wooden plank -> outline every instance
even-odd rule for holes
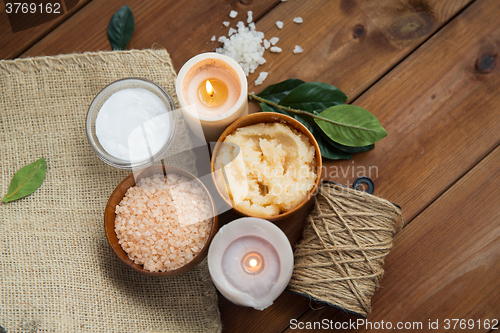
[[[489,332],[492,327],[485,327],[486,320],[500,319],[500,206],[497,201],[500,196],[500,145],[416,218],[402,233],[396,241],[395,248],[387,260],[387,268],[381,288],[374,298],[372,303],[374,311],[367,319],[372,323],[390,322],[396,328],[397,323],[422,323],[423,331],[429,331],[429,321],[434,322],[438,321],[439,329],[432,332]],[[342,323],[355,322],[358,318],[330,308],[324,308],[317,311],[309,311],[300,318],[300,322],[320,322],[324,320]],[[455,322],[450,322],[451,327],[447,331],[445,319],[464,319],[467,326],[474,320],[474,326],[460,327],[460,323],[454,328]],[[341,332],[369,332],[377,330],[367,328],[366,323],[358,329],[345,329]],[[482,326],[478,328],[478,319]],[[289,328],[286,332],[294,331]]]
[[[298,297],[294,294],[285,291],[274,303],[271,307],[262,311],[256,310],[252,308],[248,308],[237,306],[224,298],[223,296],[219,295],[219,306],[221,313],[223,328],[223,332],[259,332],[282,332],[284,323],[289,323],[290,318],[297,318],[304,313],[304,309],[309,306],[310,301],[303,297]]]
[[[67,9],[64,14],[53,20],[32,28],[14,33],[11,28],[7,14],[4,2],[0,2],[0,59],[11,59],[17,57],[26,50],[41,39],[87,4],[91,0],[66,0],[65,8]]]
[[[301,66],[297,57],[302,55],[279,54],[267,56],[268,68],[277,68],[276,72],[271,73],[270,79],[266,84],[276,82],[294,76],[308,80],[326,81],[335,84],[333,80],[339,80],[337,85],[347,91],[352,91],[351,96],[358,94],[367,86],[380,75],[413,49],[432,32],[409,39],[400,40],[392,38],[382,21],[371,22],[373,14],[367,16],[366,12],[371,13],[376,8],[368,6],[363,13],[353,9],[350,15],[355,17],[352,22],[362,22],[371,29],[372,33],[364,37],[368,39],[361,41],[356,48],[350,47],[340,48],[346,51],[334,54],[331,58],[318,56],[310,54],[305,57]],[[276,311],[258,312],[238,307],[221,300],[221,310],[228,332],[239,331],[243,327],[256,327],[255,322],[269,322],[274,324],[264,327],[260,327],[258,331],[266,332],[276,332],[287,327],[291,318],[298,318],[296,305],[304,306],[304,299],[294,295],[287,295],[286,302],[290,304],[289,308],[277,306]],[[293,48],[297,35],[311,45],[309,49],[311,53],[321,50],[324,46],[322,42],[315,48],[313,43],[318,43],[319,36],[331,34],[335,37],[344,34],[351,36],[351,30],[345,29],[349,19],[344,22],[336,22],[323,28],[318,24],[312,28],[308,27],[305,31],[315,31],[314,27],[319,30],[311,36],[301,36],[299,32],[279,36],[288,47],[289,51]],[[275,20],[287,16],[290,22],[293,17],[300,16],[304,18],[304,23],[312,21],[316,12],[308,14],[307,8],[300,7],[297,2],[290,2],[294,7],[289,13],[281,12],[284,7],[280,5],[259,21],[257,25],[259,29],[265,32],[266,36],[273,36],[272,30],[278,31],[274,25]],[[455,12],[449,10],[456,3],[435,2],[435,9],[429,12],[443,14],[441,24],[463,7],[457,7]],[[333,63],[342,63],[342,67],[350,67],[354,78],[349,82],[350,77],[345,79],[341,77],[342,73],[333,72],[327,65]],[[385,6],[385,17],[390,17],[391,10]],[[381,154],[387,156],[387,151],[380,152],[376,150],[370,154]],[[399,7],[400,3],[392,3],[394,13]],[[365,163],[361,165],[367,168],[378,165]],[[427,206],[429,201],[420,202],[421,208]],[[359,63],[368,63],[369,67],[361,68]],[[343,43],[348,44],[353,43],[350,39],[345,38]],[[339,182],[340,178],[334,175],[329,178]],[[346,168],[350,164],[345,164],[343,171],[351,173]],[[250,77],[249,83],[256,77],[257,73]],[[398,110],[394,108],[392,116],[397,115]],[[329,20],[322,21],[320,17],[316,22],[325,23]],[[303,309],[307,311],[309,307],[309,301]],[[334,167],[337,163],[327,162]],[[377,69],[373,71],[366,70],[366,68]],[[342,86],[343,82],[348,82],[346,86]],[[296,30],[303,27],[296,25]],[[300,69],[300,74],[293,75]],[[397,15],[391,19],[396,21]],[[333,6],[331,1],[327,6]],[[398,134],[393,139],[398,140]],[[379,47],[380,43],[386,47]],[[313,67],[308,62],[314,63]],[[389,42],[384,44],[384,40]],[[257,331],[252,329],[248,331]]]
[[[260,87],[255,88],[253,83],[260,71],[268,71],[269,75],[264,85],[275,83],[293,77],[308,81],[317,81],[330,83],[342,89],[352,100],[364,91],[458,12],[471,2],[470,0],[447,1],[435,0],[405,0],[401,1],[387,0],[341,0],[337,1],[319,0],[309,0],[306,5],[300,1],[289,1],[277,7],[257,23],[258,30],[263,31],[268,38],[275,36],[280,38],[278,45],[284,50],[278,54],[266,52],[265,56],[267,61],[257,72],[249,76],[249,91],[261,91]],[[300,45],[305,51],[299,54],[293,54],[294,45]],[[274,23],[279,20],[284,22],[283,30],[279,30]],[[304,22],[300,24],[293,23],[293,17],[302,17]]]
[[[314,19],[318,27],[316,33],[307,36],[312,42],[309,49],[301,44],[309,52],[317,52],[328,57],[315,57],[311,54],[291,55],[279,54],[266,56],[272,68],[279,68],[276,72],[272,72],[266,84],[293,76],[309,80],[319,80],[335,84],[350,93],[351,97],[361,92],[378,79],[384,72],[412,50],[424,39],[464,6],[466,2],[448,1],[432,2],[436,6],[445,6],[454,10],[432,10],[432,16],[436,20],[431,30],[420,36],[416,35],[411,43],[403,38],[403,42],[396,43],[394,38],[386,37],[388,29],[382,25],[378,27],[374,22],[373,15],[360,14],[359,6],[363,6],[363,2],[326,2],[311,1],[307,3],[313,8],[318,5],[330,10],[330,15],[323,21]],[[26,55],[52,54],[65,52],[82,51],[89,51],[109,48],[105,34],[102,27],[94,31],[94,26],[99,24],[104,19],[99,14],[97,19],[91,21],[93,25],[86,25],[86,21],[79,17],[80,26],[85,26],[85,33],[81,33],[76,37],[83,42],[79,44],[63,40],[68,37],[63,30],[58,29],[31,50]],[[178,70],[185,60],[194,54],[195,46],[202,52],[206,46],[196,42],[209,40],[211,33],[199,37],[191,31],[185,34],[181,30],[184,40],[176,41],[177,36],[172,36],[172,32],[163,32],[165,24],[154,19],[154,14],[147,18],[150,30],[139,34],[137,29],[131,45],[138,48],[136,41],[148,40],[149,45],[143,47],[149,47],[155,40],[154,36],[144,37],[149,34],[155,34],[159,36],[166,36],[159,45],[167,48],[171,53]],[[259,30],[266,32],[266,36],[272,36],[274,31],[279,32],[274,25],[275,20],[280,19],[296,28],[304,28],[308,17],[313,21],[314,14],[321,15],[324,11],[310,10],[305,7],[295,7],[292,11],[292,7],[302,3],[289,1],[280,5],[275,9],[289,7],[284,16],[276,15],[274,10],[257,24]],[[275,312],[263,312],[261,316],[238,317],[235,312],[231,318],[224,319],[238,321],[244,320],[248,325],[256,321],[263,322],[274,321]],[[288,45],[290,51],[298,41],[297,34],[293,39],[286,36],[293,36],[293,31],[287,31],[285,36],[279,35],[282,39],[279,44],[285,49],[284,45]],[[362,156],[372,155],[392,156],[387,149],[381,148],[377,144],[377,149]],[[385,144],[391,136],[379,145],[394,148],[395,140],[401,140],[405,135],[390,134],[396,137],[389,143]],[[305,19],[302,25],[295,25],[291,23],[291,19],[296,16],[301,16]],[[386,115],[385,120],[391,120],[400,109],[396,108]],[[385,8],[391,3],[395,9],[400,2],[388,2],[379,8]],[[405,116],[407,121],[418,119],[418,113],[409,117]],[[363,161],[363,166],[376,165],[371,163],[371,158]],[[353,30],[358,22],[363,25],[364,35],[359,27]],[[266,19],[270,20],[267,24],[269,31],[264,30],[264,24]],[[413,11],[418,14],[423,11],[417,6]],[[304,56],[301,62],[291,56],[295,57]],[[78,27],[76,23],[75,25],[68,25],[68,29]],[[303,31],[315,31],[312,26]],[[105,14],[109,17],[116,8]],[[333,11],[331,7],[333,3],[338,5]],[[423,201],[420,206],[424,208],[427,203]],[[87,15],[98,12],[96,8]],[[380,118],[380,114],[375,109],[374,113]],[[413,152],[419,150],[411,146]],[[189,36],[193,37],[190,41],[186,41]],[[422,132],[415,137],[421,138]],[[350,3],[356,4],[351,9]],[[280,326],[273,326],[274,331]],[[375,8],[366,10],[374,12]],[[246,327],[244,322],[240,327]],[[406,31],[403,24],[401,29]],[[316,40],[321,37],[320,43]],[[75,45],[80,45],[78,50]],[[287,318],[293,318],[292,314]],[[304,15],[311,11],[308,16]],[[342,64],[337,66],[331,64]],[[445,187],[438,190],[443,191]]]
[[[119,0],[94,0],[81,11],[27,51],[22,56],[52,55],[66,53],[111,50],[107,37],[107,28],[109,20],[115,11],[124,5],[129,5],[134,15],[135,21],[135,30],[131,41],[128,46],[129,49],[141,49],[155,47],[166,48],[169,52],[177,72],[187,60],[198,53],[214,50],[221,43],[209,41],[213,35],[219,36],[227,34],[229,28],[222,25],[222,21],[231,21],[231,26],[235,27],[237,21],[241,20],[246,22],[248,10],[252,10],[254,19],[257,20],[277,4],[281,0],[229,1],[222,0],[208,1],[199,0],[185,1],[164,1],[150,2]],[[232,19],[228,16],[231,10],[235,10],[239,13],[236,18]]]

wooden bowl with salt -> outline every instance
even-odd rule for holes
[[[218,192],[223,199],[238,215],[245,216],[262,218],[273,222],[281,220],[291,220],[290,217],[304,216],[312,209],[312,199],[316,193],[321,179],[322,161],[320,148],[316,140],[312,134],[303,124],[289,116],[283,114],[268,112],[257,112],[243,117],[237,120],[230,125],[226,129],[219,138],[217,143],[213,151],[212,156],[211,165],[212,177]],[[234,133],[237,129],[248,126],[262,123],[279,123],[284,124],[290,127],[294,130],[306,136],[313,147],[314,147],[316,164],[314,168],[317,176],[313,186],[309,191],[306,197],[296,206],[289,210],[276,215],[271,216],[253,215],[235,207],[225,185],[225,176],[221,176],[221,170],[216,170],[216,160],[222,145],[227,136]]]
[[[218,229],[218,221],[216,208],[213,200],[208,190],[200,180],[186,170],[171,166],[154,165],[131,174],[122,181],[115,189],[111,195],[105,208],[104,221],[104,227],[106,236],[109,244],[120,260],[136,271],[150,276],[165,277],[174,276],[189,271],[200,263],[207,255],[209,246]],[[119,243],[118,235],[115,231],[116,208],[125,196],[128,189],[136,185],[139,180],[159,174],[166,175],[172,173],[187,178],[188,181],[193,181],[203,190],[207,197],[213,214],[209,219],[210,228],[210,232],[205,242],[203,247],[189,262],[178,268],[170,270],[154,272],[144,268],[144,266],[136,263],[131,259]]]

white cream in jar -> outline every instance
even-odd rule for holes
[[[95,126],[96,135],[101,145],[105,151],[116,158],[127,161],[134,162],[146,160],[160,151],[170,137],[173,127],[170,123],[169,111],[162,100],[151,91],[141,88],[128,88],[113,93],[104,103],[100,109],[96,119]]]

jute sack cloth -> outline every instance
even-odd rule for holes
[[[221,332],[216,292],[210,279],[206,261],[190,272],[171,278],[161,278],[142,275],[125,266],[114,254],[107,243],[103,228],[103,214],[106,203],[114,188],[130,171],[119,170],[108,166],[98,159],[89,146],[85,133],[85,118],[90,103],[99,91],[113,81],[126,77],[140,77],[149,79],[164,87],[175,100],[175,73],[168,53],[164,50],[133,51],[92,53],[0,61],[0,194],[5,195],[12,177],[18,169],[42,157],[47,160],[47,173],[43,184],[34,194],[14,202],[0,205],[0,325],[8,332]],[[188,151],[166,159],[166,163],[194,171],[195,155]],[[189,149],[189,140],[185,124],[181,118],[171,154]]]

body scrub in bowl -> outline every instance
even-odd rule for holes
[[[319,182],[319,173],[321,169],[321,156],[316,142],[313,136],[302,124],[290,117],[284,115],[272,113],[256,113],[243,118],[232,124],[221,137],[214,151],[215,160],[213,164],[216,185],[222,195],[234,209],[244,215],[272,219],[279,219],[289,215],[308,201],[314,192]]]
[[[106,209],[105,224],[108,240],[115,252],[123,261],[139,271],[151,275],[174,275],[184,271],[200,262],[207,254],[209,242],[216,232],[217,222],[215,214],[215,208],[207,190],[199,180],[195,178],[187,179],[187,172],[181,173],[179,169],[171,167],[163,174],[161,166],[154,166],[144,170],[139,176],[136,184],[133,174],[123,181],[114,192]]]

